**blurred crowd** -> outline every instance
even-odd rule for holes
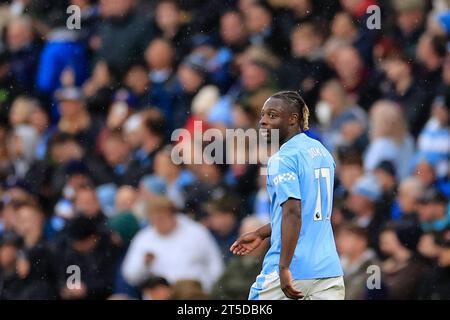
[[[442,0],[178,0],[0,0],[0,299],[246,299],[250,287],[259,272],[268,242],[247,257],[232,256],[228,249],[237,237],[270,221],[268,196],[261,164],[177,164],[172,163],[173,131],[181,127],[192,133],[208,129],[257,128],[261,108],[267,97],[280,90],[299,90],[311,110],[311,128],[306,134],[321,141],[333,154],[337,163],[332,220],[338,249],[345,272],[346,299],[450,299],[450,190],[449,167],[450,145],[450,1]],[[69,23],[68,5],[76,5],[80,10],[80,29]],[[376,4],[381,10],[366,10]]]

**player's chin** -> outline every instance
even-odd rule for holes
[[[261,129],[260,128],[259,133],[261,137],[264,141],[271,142],[271,134],[270,130],[266,129]]]

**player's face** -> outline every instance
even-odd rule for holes
[[[279,99],[269,98],[265,103],[261,111],[261,117],[259,123],[260,130],[260,134],[269,142],[271,141],[271,135],[274,134],[274,130],[279,130],[279,137],[282,142],[288,133],[289,121],[289,114],[288,108],[283,107],[283,101]]]

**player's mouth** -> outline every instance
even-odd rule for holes
[[[260,135],[265,138],[269,137],[270,134],[270,130],[268,129],[261,128],[259,131]]]

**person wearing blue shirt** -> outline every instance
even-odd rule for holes
[[[323,299],[344,299],[345,293],[342,268],[336,249],[331,222],[334,177],[335,171],[335,163],[332,156],[320,142],[307,136],[309,111],[300,94],[294,91],[284,91],[272,95],[265,103],[261,111],[260,134],[269,141],[277,132],[281,145],[280,150],[269,158],[267,170],[267,188],[270,199],[270,223],[252,232],[243,235],[229,248],[236,255],[246,255],[260,245],[264,239],[270,237],[271,246],[265,257],[261,273],[256,279],[250,290],[249,299],[253,300],[282,299],[304,299],[308,300]]]

